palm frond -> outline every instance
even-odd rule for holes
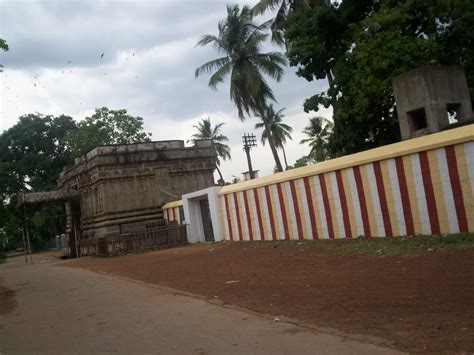
[[[212,60],[202,65],[195,70],[195,76],[196,78],[202,74],[205,74],[213,72],[220,69],[221,68],[230,62],[230,59],[226,56],[227,57],[223,57],[213,60]]]

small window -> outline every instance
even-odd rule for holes
[[[426,113],[424,108],[420,108],[412,111],[407,112],[411,125],[412,126],[414,131],[422,130],[423,129],[427,128],[427,122]]]
[[[451,103],[446,105],[448,120],[449,120],[449,124],[453,124],[458,122],[459,120],[459,113],[461,106],[461,104],[459,103]]]

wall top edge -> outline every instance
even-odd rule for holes
[[[183,206],[183,204],[182,200],[179,200],[175,201],[169,202],[164,205],[163,205],[162,209],[167,209],[179,207]]]
[[[379,161],[428,150],[436,149],[440,147],[458,144],[470,141],[474,141],[474,124],[444,131],[408,140],[341,157],[303,167],[290,170],[275,174],[222,187],[217,195],[222,195],[265,186],[286,181],[329,172],[351,167],[370,163],[375,161]]]

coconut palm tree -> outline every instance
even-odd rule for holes
[[[260,0],[253,8],[252,10],[255,15],[260,15],[269,10],[272,11],[277,11],[274,19],[270,21],[270,26],[272,34],[272,41],[277,44],[286,46],[285,37],[285,22],[290,12],[296,10],[301,10],[309,9],[311,0]]]
[[[287,162],[286,153],[284,147],[287,139],[291,140],[292,138],[290,133],[292,132],[292,127],[282,122],[284,116],[283,112],[285,109],[280,109],[279,111],[275,112],[273,105],[269,105],[265,110],[265,117],[269,125],[276,147],[282,149],[286,170],[289,167]],[[256,123],[255,128],[264,128],[261,138],[262,145],[266,145],[265,144],[268,138],[268,133],[263,122],[263,120],[257,113],[257,117],[260,117],[262,120],[262,122]]]
[[[188,142],[190,141],[194,143],[197,140],[204,139],[208,139],[212,141],[214,145],[216,152],[217,156],[216,161],[216,169],[220,177],[219,183],[223,185],[224,181],[221,171],[219,169],[221,158],[223,161],[231,159],[230,147],[224,143],[229,139],[221,133],[221,128],[226,123],[218,123],[213,127],[209,117],[206,119],[202,119],[198,124],[193,126],[197,131],[197,133],[193,134],[191,138]]]
[[[318,116],[310,119],[309,125],[305,127],[302,133],[309,137],[300,141],[300,144],[308,143],[311,148],[310,152],[309,157],[316,162],[327,160],[329,158],[329,154],[327,146],[329,137],[334,127],[333,123],[324,117]]]
[[[224,56],[206,63],[195,70],[195,76],[197,77],[203,74],[212,74],[208,84],[212,89],[216,89],[218,84],[223,82],[225,77],[230,76],[230,97],[236,106],[239,118],[243,120],[252,113],[257,113],[264,117],[264,109],[268,101],[276,101],[272,91],[262,74],[265,74],[277,81],[281,80],[284,72],[282,66],[287,64],[282,54],[278,52],[261,53],[259,49],[268,36],[265,32],[269,26],[268,22],[258,25],[253,22],[253,11],[247,6],[243,6],[241,10],[238,5],[227,5],[227,18],[218,24],[218,35],[204,35],[196,45],[203,46],[211,44]],[[273,139],[270,133],[268,140],[278,171],[283,171]],[[270,131],[268,124],[264,121],[266,128]]]

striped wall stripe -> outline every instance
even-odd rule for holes
[[[362,220],[364,230],[364,234],[369,237],[372,236],[370,227],[370,223],[368,215],[368,209],[365,196],[362,177],[359,166],[355,166],[353,169],[357,189],[358,197],[360,205]]]
[[[382,173],[380,162],[377,161],[373,163],[374,174],[376,182],[378,198],[379,199],[384,229],[384,233],[380,235],[393,236],[389,210],[388,208],[387,201]]]
[[[461,187],[457,165],[457,161],[455,151],[453,146],[445,147],[448,168],[452,190],[453,194],[457,217],[458,217],[459,228],[461,232],[468,232],[467,220]]]
[[[272,239],[270,222],[267,205],[265,193],[265,188],[254,189],[256,195],[257,205],[260,212],[262,222],[262,226],[261,230],[263,234],[262,236],[262,240],[270,240]]]
[[[311,232],[311,238],[309,239],[316,239],[318,238],[317,227],[318,229],[318,224],[316,220],[315,210],[313,202],[313,193],[312,193],[308,177],[304,177],[303,180],[304,187],[306,200],[308,208],[309,219]]]
[[[246,218],[249,240],[253,241],[254,239],[254,233],[252,229],[252,220],[250,210],[250,205],[248,200],[247,193],[249,191],[243,191],[242,193],[244,201]]]
[[[406,215],[404,212],[402,192],[401,193],[402,188],[400,185],[400,180],[398,172],[398,168],[396,159],[389,159],[387,162],[390,182],[392,195],[392,201],[395,209],[398,231],[397,235],[403,236],[408,234],[406,224]],[[406,195],[406,181],[405,184],[405,188],[404,192]],[[409,207],[409,201],[404,202],[407,203]],[[411,210],[409,213],[411,214]]]
[[[340,199],[337,181],[336,174],[335,172],[331,172],[324,175],[327,176],[326,182],[327,183],[329,202],[331,210],[337,212],[332,214],[333,227],[335,225],[335,238],[339,239],[346,237],[344,226],[343,213],[342,215],[341,199]]]
[[[303,234],[302,215],[300,209],[298,205],[298,199],[294,179],[289,182],[291,189],[291,194],[293,201],[294,213],[295,213],[297,228],[297,239],[302,240],[303,240],[304,236]]]
[[[313,182],[317,199],[317,208],[318,214],[317,212],[318,225],[320,226],[320,230],[319,234],[321,239],[329,239],[329,232],[327,220],[323,198],[323,195],[319,176],[314,176],[310,178],[314,181]]]
[[[428,213],[428,209],[425,192],[423,178],[421,168],[420,158],[418,154],[414,154],[410,156],[411,160],[414,183],[415,192],[417,200],[418,205],[419,219],[420,217],[419,227],[422,234],[431,234],[431,228],[430,221]]]
[[[321,191],[325,217],[326,217],[328,239],[333,239],[335,238],[334,227],[333,229],[332,219],[331,215],[332,215],[330,206],[328,193],[326,183],[324,176],[324,174],[322,174],[318,176],[319,178],[319,182]]]
[[[267,203],[266,206],[267,211],[268,209],[269,216],[269,220],[272,238],[270,239],[275,240],[277,239],[277,235],[276,226],[273,215],[274,215],[273,211],[272,210],[273,207],[276,207],[276,203],[275,206],[272,202],[272,200],[269,186],[264,187],[265,191],[265,195]]]
[[[418,154],[419,158],[420,165],[425,196],[426,200],[427,208],[430,224],[432,234],[439,234],[440,230],[439,221],[437,213],[437,207],[435,198],[434,193],[433,185],[431,176],[430,171],[429,163],[426,150]]]
[[[362,210],[361,203],[359,199],[359,193],[357,188],[357,184],[355,176],[355,172],[353,168],[345,169],[347,175],[347,179],[350,193],[347,195],[350,195],[352,203],[350,207],[350,211],[352,211],[354,217],[354,223],[350,222],[354,227],[355,231],[353,235],[356,236],[368,235],[364,231],[364,225],[362,217]]]
[[[398,186],[400,190],[401,201],[402,203],[405,226],[407,235],[414,235],[415,233],[413,217],[413,213],[411,208],[410,197],[407,185],[407,180],[404,165],[404,160],[400,157],[396,157],[395,161],[397,172],[396,170],[398,181]]]
[[[366,185],[368,185],[368,191],[370,191],[370,198],[365,199],[368,203],[369,209],[371,212],[372,219],[371,222],[371,228],[373,232],[373,235],[378,237],[384,235],[384,227],[382,218],[382,214],[378,192],[374,169],[373,164],[368,164],[364,166],[364,170],[366,174]],[[370,220],[370,214],[369,217]]]
[[[398,215],[396,208],[396,204],[393,197],[393,191],[394,187],[390,175],[390,170],[392,167],[389,162],[393,163],[393,159],[389,159],[380,162],[380,171],[384,186],[384,192],[386,199],[386,206],[388,213],[390,224],[391,232],[391,236],[398,236],[403,235],[400,231]]]
[[[451,228],[446,205],[446,197],[443,192],[442,186],[441,175],[439,165],[440,164],[438,155],[436,150],[426,151],[429,165],[430,169],[429,169],[431,178],[434,197],[437,208],[434,212],[437,216],[439,223],[439,233],[450,233]]]

